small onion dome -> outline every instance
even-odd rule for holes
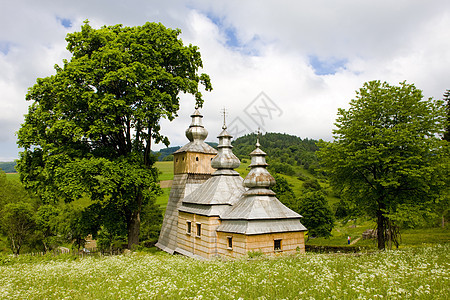
[[[231,144],[231,140],[232,136],[226,131],[227,127],[224,120],[223,131],[218,135],[219,140],[218,149],[218,153],[211,162],[211,166],[216,169],[220,170],[221,169],[234,169],[240,167],[240,160],[236,157],[232,151],[233,146]]]
[[[192,121],[189,127],[186,131],[186,136],[191,142],[196,141],[204,141],[208,135],[208,131],[206,130],[202,124],[202,120],[203,116],[200,113],[198,109],[197,108],[191,116],[192,117]]]
[[[250,163],[251,170],[245,178],[243,184],[250,189],[248,192],[252,193],[251,192],[252,189],[257,189],[258,191],[254,190],[259,194],[264,194],[265,190],[269,195],[274,193],[268,189],[276,184],[275,180],[273,176],[266,169],[268,165],[265,159],[266,153],[260,149],[259,138],[256,144],[256,149],[250,153],[251,159],[251,165]]]

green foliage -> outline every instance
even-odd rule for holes
[[[162,161],[173,161],[174,157],[171,153],[170,155],[167,156],[162,159]]]
[[[28,203],[18,202],[16,203],[10,203],[5,205],[1,211],[0,223],[0,227],[3,233],[7,235],[11,251],[16,255],[18,255],[23,245],[29,241],[34,231],[36,225],[34,217],[34,211],[32,205]]]
[[[64,60],[63,66],[55,66],[56,74],[50,77],[37,79],[37,83],[30,88],[26,98],[32,102],[23,124],[18,133],[18,144],[25,149],[20,155],[18,167],[23,185],[37,194],[46,203],[57,203],[61,200],[70,201],[86,196],[101,204],[100,213],[106,207],[117,210],[114,215],[122,217],[116,226],[123,226],[127,232],[128,247],[139,242],[139,233],[141,209],[157,191],[157,172],[153,165],[155,160],[151,153],[152,141],[169,144],[168,138],[160,133],[160,118],[175,119],[179,106],[179,93],[193,94],[199,107],[203,102],[199,86],[203,85],[207,91],[212,89],[208,74],[198,74],[198,69],[202,67],[201,57],[197,47],[190,45],[185,47],[179,37],[180,31],[166,28],[161,24],[147,23],[142,26],[128,27],[117,25],[93,29],[86,20],[80,31],[67,35],[68,49],[72,55],[71,60]]]
[[[16,164],[16,162],[0,162],[0,170],[2,170],[6,173],[14,173],[16,172],[15,168]]]
[[[285,165],[277,166],[283,169],[291,175],[291,170],[286,167],[286,165],[291,167],[297,165],[308,169],[310,165],[317,161],[315,153],[318,149],[316,145],[316,141],[306,138],[302,140],[301,138],[291,135],[278,133],[266,133],[261,137],[260,141],[262,149],[268,154],[267,158],[270,165],[276,163]],[[234,154],[242,160],[245,159],[249,159],[249,154],[253,151],[256,140],[256,134],[250,134],[238,138],[232,142],[234,147],[233,150]],[[285,174],[287,173],[279,172]]]
[[[43,244],[45,252],[46,252],[55,248],[61,243],[60,239],[58,235],[59,218],[58,217],[60,213],[59,209],[52,205],[43,205],[38,208],[35,216],[36,224],[36,228],[38,232],[43,236],[39,237]]]
[[[173,160],[173,156],[172,154],[176,151],[181,148],[180,146],[177,146],[173,147],[169,147],[161,149],[157,152],[158,154],[158,160],[161,161],[171,161]]]
[[[144,207],[142,213],[142,220],[140,234],[140,240],[144,242],[147,246],[152,245],[157,241],[160,233],[161,227],[163,220],[163,215],[160,206],[153,202],[151,202]]]
[[[334,219],[333,214],[331,210],[328,205],[325,195],[321,190],[316,190],[314,191],[309,191],[303,194],[300,200],[300,204],[298,210],[303,217],[301,221],[304,226],[308,229],[308,235],[311,237],[327,237],[331,236],[331,232],[333,228],[334,224]]]
[[[285,163],[281,163],[276,161],[272,163],[271,163],[268,168],[271,173],[278,173],[287,175],[291,176],[295,175],[295,171],[293,167],[289,164]]]
[[[289,184],[285,178],[277,174],[272,175],[275,179],[276,183],[272,188],[272,190],[276,193],[276,197],[285,205],[289,208],[297,212],[299,212],[298,204],[298,200],[294,192]]]
[[[322,188],[320,185],[320,184],[317,179],[313,178],[314,179],[307,179],[303,184],[303,188],[306,190],[315,190],[313,191],[321,190]]]
[[[22,202],[33,204],[34,207],[36,203],[36,199],[29,194],[23,187],[19,181],[14,179],[10,180],[4,172],[0,170],[0,211],[3,206],[9,203]]]
[[[365,211],[368,215],[377,219],[378,233],[378,248],[383,249],[391,236],[389,232],[397,226],[392,222],[402,220],[401,211],[406,207],[417,207],[409,211],[424,211],[428,207],[433,207],[441,196],[448,182],[448,168],[442,163],[448,146],[438,138],[442,134],[445,121],[442,101],[436,101],[431,99],[423,100],[422,92],[410,84],[402,83],[398,87],[376,81],[366,83],[357,93],[356,99],[351,100],[349,110],[339,109],[336,124],[337,128],[334,132],[335,141],[330,143],[320,142],[321,150],[317,153],[335,189],[340,193],[341,197],[353,202]]]
[[[99,231],[97,237],[97,248],[102,252],[109,252],[113,255],[114,251],[121,250],[122,250],[126,244],[126,240],[124,236],[122,235],[118,235],[114,233],[110,232],[106,228],[102,226]]]

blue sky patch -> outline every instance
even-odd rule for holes
[[[216,15],[209,13],[205,13],[206,17],[210,19],[218,28],[223,35],[226,37],[225,46],[232,49],[232,50],[240,52],[246,55],[256,56],[260,54],[255,44],[261,43],[261,40],[259,36],[255,35],[250,41],[243,43],[243,41],[239,40],[237,36],[237,29],[233,25],[229,25],[225,24],[224,19],[219,17]]]
[[[236,30],[234,27],[230,26],[225,26],[224,23],[223,18],[219,18],[219,17],[212,14],[206,14],[206,15],[219,29],[224,34],[226,38],[226,43],[225,41],[226,46],[233,47],[239,47],[241,46],[239,41],[236,35]]]
[[[339,59],[331,57],[332,58],[322,59],[314,55],[310,55],[309,58],[309,63],[312,67],[313,68],[316,75],[333,75],[340,69],[345,69],[345,65],[347,64],[348,60],[346,59]]]
[[[58,20],[63,27],[67,28],[71,28],[72,26],[72,21],[70,19],[57,17]]]
[[[9,53],[10,49],[11,43],[10,43],[6,41],[0,41],[0,52],[6,55]]]

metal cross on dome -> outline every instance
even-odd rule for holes
[[[260,147],[260,137],[262,133],[260,129],[260,128],[259,126],[257,132],[256,130],[257,137],[257,141],[256,146],[259,147]]]
[[[223,120],[223,125],[222,129],[225,129],[223,130],[227,129],[226,123],[226,119],[227,113],[225,106],[222,110]]]

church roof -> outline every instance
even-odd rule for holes
[[[217,231],[250,235],[261,234],[266,234],[284,232],[292,232],[305,231],[307,230],[301,223],[298,219],[282,219],[277,221],[271,220],[254,220],[250,222],[246,220],[237,220],[224,222],[218,227]]]
[[[190,142],[181,148],[174,152],[174,153],[191,152],[195,152],[209,154],[216,154],[217,150],[212,147],[204,142],[200,142],[194,141],[195,142]]]
[[[237,201],[245,190],[242,184],[243,179],[238,174],[214,176],[214,175],[204,183],[197,189],[183,199],[183,203],[198,204],[208,205],[223,204],[233,205]]]
[[[240,163],[239,159],[232,153],[231,136],[226,130],[225,120],[224,119],[223,131],[218,136],[219,140],[218,151],[217,155],[211,160],[211,166],[217,170],[213,173],[211,178],[209,179],[193,192],[183,199],[182,204],[179,211],[204,215],[209,216],[219,216],[239,199],[246,190],[243,185],[243,178],[233,169],[239,167]]]
[[[288,208],[277,199],[274,192],[268,188],[275,184],[275,180],[266,168],[268,165],[265,160],[266,154],[260,148],[258,137],[256,148],[250,155],[252,160],[250,165],[251,169],[243,182],[244,186],[249,188],[234,205],[221,215],[222,223],[217,229],[217,231],[247,234],[258,234],[280,232],[305,231],[306,229],[300,222],[301,215]]]
[[[222,216],[222,219],[250,220],[263,219],[267,220],[272,219],[290,219],[288,218],[300,219],[302,216],[288,208],[283,204],[273,195],[251,195],[249,196],[245,195]]]
[[[186,136],[190,142],[173,153],[192,152],[196,152],[210,154],[215,154],[218,152],[214,148],[204,142],[204,141],[208,135],[207,131],[202,124],[202,120],[203,116],[200,113],[197,108],[191,116],[192,121],[189,127],[186,131]]]

